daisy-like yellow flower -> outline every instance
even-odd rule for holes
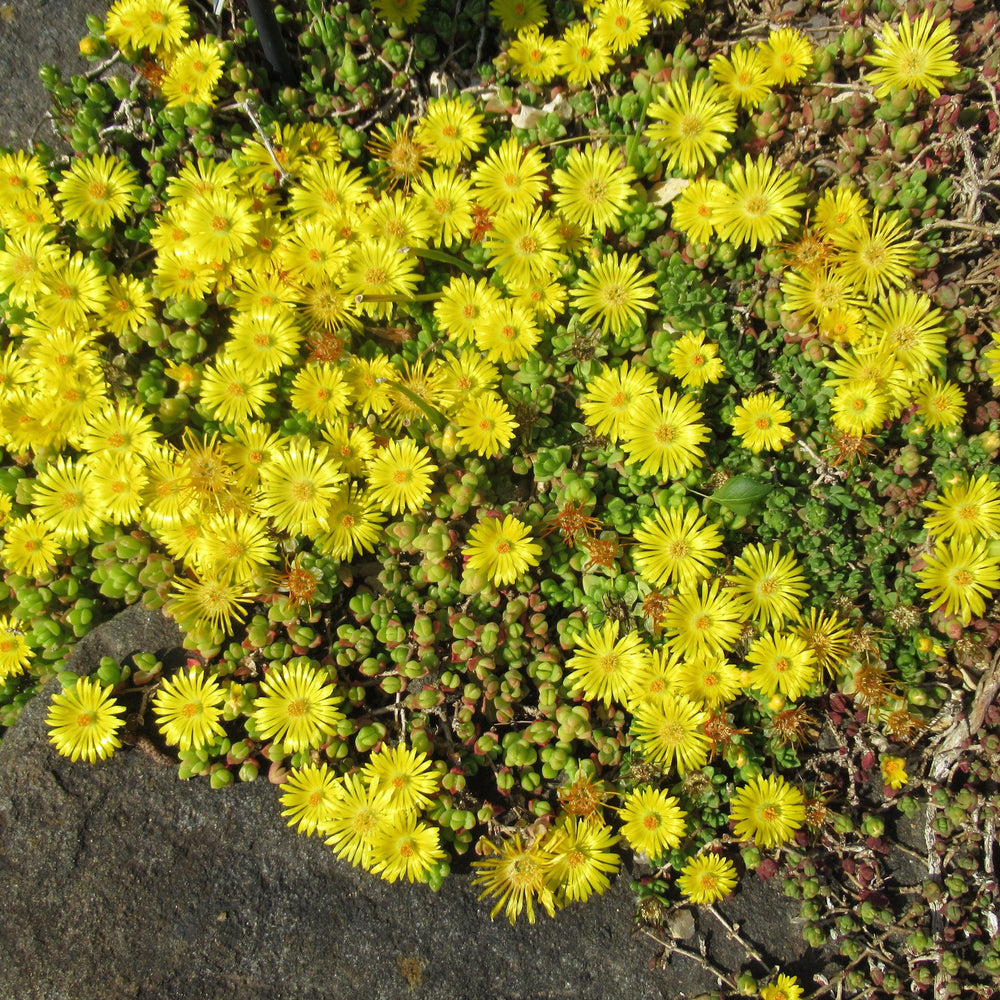
[[[424,177],[420,183],[414,185],[414,193],[421,207],[433,225],[434,235],[432,241],[436,246],[447,248],[466,239],[471,235],[474,225],[472,213],[472,182],[453,169],[439,167],[428,177]]]
[[[499,216],[509,213],[531,212],[546,188],[546,169],[544,156],[537,147],[525,149],[515,138],[510,137],[502,141],[498,147],[489,149],[472,174],[477,203]]]
[[[689,85],[685,76],[668,83],[664,94],[649,105],[648,116],[658,122],[647,127],[644,134],[654,148],[662,151],[666,168],[672,171],[676,166],[684,176],[693,176],[706,167],[711,167],[730,146],[729,136],[734,132],[736,125],[735,106],[713,82],[700,79]]]
[[[303,165],[299,183],[292,187],[289,196],[289,205],[296,218],[321,223],[336,233],[344,223],[350,223],[354,212],[371,200],[371,192],[359,168],[354,167],[349,161],[334,157],[326,159],[316,160],[311,159]]]
[[[22,150],[0,154],[0,207],[10,207],[32,203],[45,190],[48,180],[46,173],[37,157]]]
[[[759,244],[773,245],[798,223],[798,208],[805,200],[805,194],[797,190],[798,182],[793,176],[775,167],[770,157],[762,155],[752,160],[748,155],[743,164],[734,163],[730,171],[725,189],[721,193],[715,223],[720,238],[740,246],[746,244],[754,251]]]
[[[20,575],[35,579],[42,577],[55,564],[60,548],[59,536],[55,530],[31,515],[22,518],[11,520],[4,525],[4,542],[0,557],[5,567]]]
[[[91,470],[85,463],[60,456],[39,470],[32,491],[32,501],[35,516],[50,528],[61,542],[76,540],[86,541],[105,519],[95,497]]]
[[[15,676],[23,672],[35,654],[27,642],[24,633],[25,623],[5,616],[0,616],[0,680]]]
[[[735,834],[742,839],[753,839],[757,846],[768,848],[777,847],[793,838],[795,831],[801,827],[805,818],[805,808],[803,795],[780,776],[758,776],[737,790],[730,800],[730,815],[735,824]]]
[[[214,264],[225,263],[241,254],[254,243],[259,214],[252,209],[250,201],[228,190],[217,190],[208,193],[186,205],[177,222],[188,232],[188,245],[199,261]]]
[[[413,23],[419,19],[425,4],[425,0],[375,0],[375,10],[390,24],[401,26]]]
[[[833,613],[822,612],[815,608],[810,608],[808,614],[799,621],[792,624],[788,630],[803,640],[812,652],[818,669],[834,675],[840,674],[851,651],[850,642],[851,630],[848,624]]]
[[[643,0],[606,0],[600,6],[595,26],[595,35],[606,44],[613,53],[621,53],[630,49],[649,33],[650,19]]]
[[[471,863],[477,873],[471,884],[485,886],[478,899],[492,896],[498,900],[489,914],[493,919],[502,909],[512,926],[521,913],[525,912],[529,923],[535,924],[535,905],[536,900],[552,918],[555,914],[555,895],[549,886],[550,856],[543,848],[541,838],[527,843],[518,832],[498,845],[482,840],[483,852],[494,855]]]
[[[384,789],[371,788],[358,772],[343,778],[339,792],[329,804],[327,815],[319,830],[320,834],[326,837],[325,843],[332,847],[337,856],[356,866],[360,865],[367,868],[371,862],[376,839],[392,823],[400,818],[397,812],[390,807],[387,794]]]
[[[930,429],[937,429],[957,426],[963,419],[966,407],[965,398],[959,386],[952,382],[931,377],[916,390],[914,398],[923,423]]]
[[[368,870],[390,883],[398,881],[405,877],[410,883],[425,880],[427,874],[437,862],[446,858],[447,854],[440,846],[439,827],[419,821],[416,815],[405,815],[396,818],[382,827],[374,838]]]
[[[318,549],[333,558],[347,562],[362,552],[372,552],[382,535],[382,528],[385,517],[376,502],[352,484],[349,488],[340,487],[330,503],[327,514],[328,530],[315,535],[315,541]]]
[[[646,517],[634,532],[635,546],[632,551],[632,561],[642,578],[653,587],[661,587],[669,582],[679,586],[691,585],[711,575],[714,563],[722,557],[721,547],[723,539],[720,531],[694,506],[677,505],[670,508],[658,507],[654,514]]]
[[[309,763],[290,771],[281,785],[282,816],[288,817],[287,825],[296,827],[297,832],[310,836],[323,830],[332,817],[332,806],[341,792],[341,782],[325,763],[319,765]]]
[[[571,691],[581,694],[587,700],[598,700],[609,706],[612,701],[624,702],[648,653],[648,648],[637,632],[629,631],[620,637],[618,623],[609,620],[599,629],[591,624],[583,636],[577,638],[574,655],[567,661],[566,668],[569,672],[567,679]]]
[[[383,744],[372,756],[361,772],[372,790],[386,791],[390,808],[402,812],[416,813],[430,806],[439,787],[439,778],[433,762],[421,751],[413,750],[401,744],[392,748]]]
[[[108,296],[107,282],[96,262],[78,253],[61,261],[46,274],[47,291],[37,298],[37,311],[40,319],[55,327],[77,327],[91,322],[89,314],[103,312]]]
[[[60,754],[74,761],[82,759],[92,764],[109,757],[122,745],[117,735],[125,723],[121,717],[125,712],[125,707],[114,701],[111,686],[104,687],[97,678],[81,677],[67,690],[53,695],[46,721],[49,731],[49,738]]]
[[[55,199],[62,203],[62,215],[68,221],[78,221],[87,226],[106,229],[114,219],[125,219],[132,207],[139,189],[137,173],[123,161],[115,157],[99,154],[74,160],[58,183]]]
[[[519,211],[511,210],[496,219],[492,228],[482,242],[490,258],[490,265],[497,269],[506,282],[515,284],[547,279],[556,272],[559,262],[567,256],[559,249],[558,220],[540,208]]]
[[[392,192],[385,192],[380,198],[365,205],[361,233],[366,239],[376,239],[397,248],[426,246],[433,234],[434,226],[418,202],[397,189]]]
[[[927,591],[931,611],[943,608],[945,615],[957,617],[962,625],[968,625],[974,616],[982,616],[986,607],[986,601],[1000,586],[1000,560],[990,554],[986,543],[963,540],[955,537],[937,541],[933,553],[924,557],[924,567],[918,574],[918,588]]]
[[[776,86],[799,82],[813,64],[813,45],[805,35],[795,29],[784,28],[770,31],[767,41],[760,46],[759,52],[766,69],[767,83]]]
[[[291,308],[279,305],[269,307],[240,311],[233,318],[230,329],[230,335],[224,346],[223,357],[237,364],[239,374],[249,380],[257,376],[276,374],[296,360],[303,335]]]
[[[439,163],[446,166],[453,166],[472,156],[484,141],[485,133],[482,125],[483,117],[476,110],[472,103],[456,97],[444,96],[431,100],[426,112],[417,124],[415,136],[417,142],[427,147],[429,154]]]
[[[678,800],[666,791],[643,785],[629,792],[624,796],[619,814],[622,821],[622,834],[635,851],[646,854],[650,859],[661,858],[667,851],[679,846],[686,833],[685,812],[680,809]]]
[[[677,231],[685,234],[695,242],[706,243],[715,235],[718,218],[718,210],[726,191],[725,185],[720,181],[703,176],[689,183],[671,205],[671,225]]]
[[[831,401],[832,422],[838,430],[856,437],[863,437],[883,426],[890,416],[890,404],[886,395],[873,379],[846,381],[838,385]]]
[[[775,542],[769,551],[762,543],[753,543],[745,547],[734,563],[730,581],[736,591],[743,596],[750,616],[761,626],[780,625],[788,618],[800,619],[802,601],[809,593],[803,574],[792,552],[781,553],[779,544]]]
[[[372,498],[381,505],[382,509],[395,515],[401,512],[416,512],[429,500],[433,483],[432,475],[439,468],[431,461],[429,449],[419,446],[410,437],[393,441],[377,452],[369,462],[366,471],[369,491]]]
[[[355,355],[350,357],[347,372],[347,377],[353,391],[355,409],[364,417],[370,413],[381,414],[388,410],[392,403],[391,386],[399,378],[396,370],[389,358],[379,355],[371,359],[360,358]]]
[[[500,20],[503,31],[512,34],[528,27],[541,27],[547,22],[548,14],[545,3],[541,0],[491,0],[490,7],[490,13]]]
[[[337,707],[343,700],[336,692],[325,673],[316,662],[305,657],[296,657],[283,664],[269,669],[260,683],[260,696],[255,699],[253,710],[250,716],[261,739],[281,743],[287,752],[293,753],[322,746],[335,731],[336,722],[345,717]]]
[[[327,427],[334,425],[347,415],[351,398],[351,389],[344,376],[343,370],[330,363],[308,364],[300,369],[293,380],[289,400],[294,410]]]
[[[871,300],[893,286],[901,286],[912,277],[918,243],[909,236],[904,221],[875,211],[870,222],[858,222],[841,233],[838,239],[838,265],[841,271],[853,284],[856,290]]]
[[[731,894],[738,881],[737,874],[732,862],[713,852],[707,852],[691,859],[682,867],[677,879],[677,886],[687,899],[696,904],[710,904],[724,899]]]
[[[561,38],[554,43],[555,57],[559,72],[565,75],[570,86],[583,87],[607,73],[611,63],[611,52],[609,46],[584,22],[573,22],[564,32]]]
[[[788,269],[783,274],[781,284],[783,307],[786,311],[801,313],[806,318],[821,321],[833,312],[859,308],[864,300],[847,274],[843,272],[836,262],[829,261],[808,267]]]
[[[697,590],[684,591],[672,597],[662,620],[668,648],[682,655],[692,657],[711,655],[724,655],[735,643],[741,634],[746,611],[742,598],[730,588],[721,589],[719,581],[708,583],[703,581]]]
[[[597,434],[607,436],[612,443],[618,441],[632,418],[635,402],[643,397],[655,395],[657,391],[656,377],[644,366],[629,367],[629,362],[625,361],[620,367],[614,369],[606,368],[589,382],[579,405],[584,414],[584,420]]]
[[[290,535],[313,535],[323,530],[331,501],[338,487],[346,478],[335,459],[331,457],[325,447],[318,449],[309,444],[292,443],[281,450],[260,471],[260,490],[257,505],[258,511],[271,520],[275,528]]]
[[[905,759],[888,755],[882,755],[880,759],[880,768],[884,784],[893,789],[899,789],[906,783],[909,777],[905,770]]]
[[[622,446],[626,454],[628,465],[641,463],[640,472],[645,475],[658,475],[676,479],[685,475],[692,469],[701,465],[704,453],[700,446],[709,436],[708,428],[701,422],[703,412],[699,404],[689,396],[675,394],[667,387],[662,395],[652,394],[640,398],[635,402],[631,420],[622,430]]]
[[[91,470],[95,501],[102,510],[106,519],[115,524],[130,525],[140,518],[143,506],[144,492],[147,482],[143,460],[135,456],[118,457],[106,451],[89,456],[86,463]]]
[[[634,679],[625,695],[625,705],[629,712],[634,714],[638,706],[658,702],[664,694],[674,690],[679,657],[664,649],[652,649],[644,659],[643,664],[635,674]]]
[[[806,641],[794,633],[776,632],[767,632],[752,642],[747,654],[747,660],[752,666],[750,673],[750,684],[770,697],[779,692],[788,699],[797,699],[805,693],[816,679],[818,674],[814,656]]]
[[[477,280],[460,274],[454,276],[442,290],[440,297],[434,304],[434,315],[437,323],[447,335],[461,346],[473,343],[478,326],[500,300],[500,292],[483,278]]]
[[[224,69],[223,49],[221,41],[212,37],[205,37],[189,43],[176,52],[171,59],[168,70],[160,85],[168,106],[183,106],[193,102],[211,106],[215,104],[215,91]]]
[[[635,706],[631,730],[638,751],[642,756],[666,770],[675,763],[680,776],[703,765],[708,760],[708,741],[703,730],[707,715],[702,706],[681,694],[669,690],[662,697]]]
[[[740,672],[726,660],[717,656],[704,656],[695,658],[688,658],[680,661],[673,671],[672,678],[674,689],[694,701],[712,708],[731,702],[743,692],[743,685]]]
[[[871,336],[879,338],[886,337],[904,368],[914,379],[924,378],[940,364],[947,351],[945,333],[944,316],[940,309],[934,308],[927,296],[916,292],[891,290],[864,311]]]
[[[236,426],[263,415],[265,406],[274,400],[274,385],[262,374],[248,373],[237,361],[221,357],[214,364],[206,365],[203,369],[199,388],[201,402],[205,409],[216,421]]]
[[[175,579],[171,593],[163,608],[185,631],[193,631],[205,627],[231,634],[237,620],[242,621],[245,617],[247,605],[251,604],[255,595],[255,591],[247,591],[242,583],[231,583],[212,577],[201,579]]]
[[[177,745],[181,751],[204,748],[215,737],[225,736],[225,731],[219,721],[226,695],[215,676],[207,676],[201,669],[193,668],[161,682],[154,696],[152,705],[158,728],[168,745]]]
[[[153,301],[149,280],[125,275],[111,275],[106,279],[108,296],[100,321],[103,326],[116,335],[129,331],[135,332],[153,316]]]
[[[680,380],[685,388],[700,388],[707,384],[718,382],[725,371],[725,366],[718,356],[718,344],[705,341],[705,331],[684,334],[674,345],[669,356],[668,365],[670,373]]]
[[[941,93],[941,81],[956,75],[961,67],[952,57],[957,47],[957,40],[951,32],[951,23],[946,20],[934,25],[929,11],[925,11],[912,22],[904,9],[898,33],[891,25],[883,25],[882,37],[876,40],[874,52],[866,57],[866,61],[878,68],[865,77],[873,87],[876,98],[883,99],[903,89],[924,89],[935,99]]]
[[[850,183],[844,183],[835,189],[827,188],[822,192],[810,218],[820,237],[838,244],[850,231],[855,229],[860,225],[867,225],[871,212],[870,204]]]
[[[492,457],[509,449],[517,424],[507,406],[499,396],[491,392],[484,392],[467,400],[455,415],[454,421],[458,428],[458,437],[463,446],[485,457]]]
[[[728,57],[721,54],[714,56],[709,65],[710,72],[723,96],[737,105],[751,109],[757,107],[772,92],[766,62],[758,49],[741,44],[731,50]]]
[[[731,422],[735,432],[741,437],[741,443],[755,453],[765,450],[779,450],[790,441],[794,439],[794,432],[787,426],[792,414],[784,408],[785,400],[773,392],[752,394],[737,405]]]
[[[396,298],[408,299],[413,293],[422,276],[417,271],[418,260],[414,255],[401,253],[398,246],[371,240],[355,244],[340,280],[344,291],[359,303],[362,313],[378,317],[387,317],[392,314]]]
[[[602,894],[611,885],[608,875],[617,871],[620,863],[618,854],[610,850],[620,839],[600,818],[593,816],[584,818],[568,815],[560,819],[546,837],[544,847],[548,860],[548,880],[561,902],[584,901],[594,894]]]
[[[1000,484],[992,481],[984,474],[967,481],[951,484],[944,489],[936,500],[924,501],[924,507],[934,512],[924,520],[924,529],[939,539],[951,538],[974,541],[1000,538]]]
[[[632,197],[631,185],[636,177],[635,171],[622,161],[622,154],[617,146],[588,144],[583,150],[571,149],[564,168],[552,170],[552,182],[555,189],[553,201],[564,221],[578,224],[588,233],[595,229],[602,231],[615,225],[622,212],[627,208]]]
[[[494,363],[503,362],[507,363],[521,361],[530,355],[541,337],[541,331],[532,314],[512,300],[501,299],[488,311],[475,331],[475,345],[485,353],[488,360]]]
[[[276,558],[276,549],[270,525],[254,512],[231,510],[215,514],[206,520],[204,534],[191,556],[202,576],[214,578],[250,589],[266,574],[269,566]]]
[[[497,586],[514,583],[529,567],[538,565],[542,550],[540,545],[531,538],[530,529],[515,517],[508,515],[501,519],[496,517],[484,517],[469,531],[468,542],[461,554],[468,559],[468,569],[485,575]]]
[[[605,255],[588,270],[581,273],[578,286],[570,292],[574,308],[580,310],[583,320],[599,320],[603,333],[619,337],[634,325],[644,323],[645,313],[652,308],[655,295],[655,282],[651,275],[641,273],[639,258],[633,255],[620,255],[613,253]]]
[[[512,64],[513,72],[521,78],[535,84],[547,84],[559,73],[558,42],[543,34],[535,27],[520,29],[515,39],[508,45],[507,54]]]
[[[779,974],[774,983],[762,988],[760,994],[761,1000],[801,1000],[803,989],[798,985],[796,977],[783,974]]]

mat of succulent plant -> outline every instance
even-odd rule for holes
[[[279,5],[263,45],[242,5],[178,0],[117,0],[78,43],[88,71],[42,70],[61,143],[0,152],[0,286],[5,352],[0,360],[1,723],[13,727],[26,704],[66,769],[110,766],[139,747],[206,789],[268,789],[289,827],[370,876],[449,894],[451,869],[513,927],[571,920],[629,874],[653,968],[688,965],[708,980],[683,987],[765,997],[988,995],[1000,969],[995,859],[1000,548],[999,107],[995,16],[971,5],[815,0],[790,7],[677,0],[495,1],[444,7],[420,0]],[[147,649],[70,662],[76,642],[127,605],[161,611],[183,631],[184,663]],[[737,915],[756,893],[779,886],[799,906],[800,951]]]

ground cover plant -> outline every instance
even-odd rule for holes
[[[383,878],[439,884],[452,867],[470,868],[494,915],[536,921],[602,892],[623,862],[635,875],[638,920],[669,961],[671,915],[725,898],[744,878],[778,878],[801,905],[805,941],[836,946],[834,969],[796,978],[751,952],[740,976],[717,969],[724,990],[767,997],[989,994],[999,968],[995,863],[1000,522],[996,218],[998,164],[995,17],[968,4],[807,3],[792,9],[666,0],[468,3],[449,11],[418,1],[284,6],[265,49],[238,5],[119,0],[80,43],[95,69],[71,80],[43,71],[71,156],[44,148],[0,154],[0,294],[5,320],[0,386],[2,559],[0,673],[4,725],[54,676],[49,735],[59,752],[94,764],[140,738],[175,756],[180,776],[225,785],[269,777],[288,824]],[[143,654],[81,679],[63,668],[75,641],[125,605],[142,601],[180,623],[191,659],[178,669]],[[891,850],[918,852],[922,876],[903,885],[887,861]]]

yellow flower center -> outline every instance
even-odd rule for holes
[[[538,248],[537,242],[531,236],[523,236],[518,240],[517,247],[520,252],[526,255],[529,255],[537,252]]]
[[[371,267],[365,271],[365,282],[370,285],[380,285],[385,283],[387,279],[386,273],[383,269],[376,267]]]
[[[106,184],[100,181],[93,181],[86,187],[86,193],[89,198],[95,201],[101,201],[106,200],[108,192]]]
[[[953,579],[954,583],[961,587],[966,587],[973,582],[973,575],[968,570],[962,569],[955,573]]]
[[[299,718],[305,715],[307,711],[307,706],[304,700],[300,699],[296,699],[288,703],[287,710],[287,715],[291,718]]]
[[[664,444],[672,442],[675,437],[675,429],[670,425],[662,425],[656,429],[654,436],[658,443]]]
[[[393,475],[392,479],[397,485],[402,485],[408,482],[410,478],[410,474],[409,470],[397,470]]]
[[[768,205],[766,199],[758,195],[754,195],[746,200],[744,204],[744,210],[747,215],[756,216],[763,215],[767,210]]]
[[[299,480],[293,484],[290,492],[293,499],[297,502],[302,503],[307,502],[313,499],[315,491],[312,483],[304,480]]]
[[[511,546],[509,542],[505,540],[501,540],[495,545],[495,550],[498,554],[505,555],[509,553],[511,549]]]
[[[661,824],[660,816],[653,814],[647,814],[642,821],[642,825],[648,830],[652,831],[657,829]]]
[[[87,711],[82,711],[77,715],[76,724],[80,729],[86,729],[93,725],[96,721],[96,713]]]
[[[774,661],[773,668],[776,673],[782,674],[788,671],[791,665],[789,659],[780,656],[778,659]]]
[[[766,430],[770,428],[772,421],[767,415],[760,415],[754,420],[755,427],[760,430]]]
[[[193,718],[201,713],[201,707],[200,703],[194,702],[188,702],[181,708],[181,714],[185,717],[189,719]]]

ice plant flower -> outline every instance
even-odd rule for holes
[[[204,748],[215,737],[225,737],[225,731],[219,722],[226,693],[215,676],[208,676],[201,670],[193,668],[186,673],[180,673],[162,682],[153,697],[153,711],[157,719],[157,726],[168,745],[177,745],[181,751]]]
[[[433,866],[447,856],[440,846],[439,827],[419,821],[415,814],[403,814],[383,826],[374,836],[368,869],[390,883],[406,878],[410,882],[423,881]]]
[[[742,631],[746,610],[742,597],[731,588],[721,589],[718,581],[708,582],[702,581],[698,590],[684,591],[672,597],[661,622],[667,636],[667,644],[671,650],[686,656],[723,655],[734,645]]]
[[[917,241],[911,238],[906,224],[901,219],[875,211],[870,222],[866,220],[856,222],[838,235],[838,266],[842,275],[852,282],[855,290],[871,299],[895,286],[902,286],[911,278],[916,262]]]
[[[427,147],[428,155],[444,166],[454,166],[467,159],[479,148],[485,137],[482,123],[483,117],[472,104],[458,97],[442,96],[431,101],[426,112],[417,125],[415,136],[417,142]]]
[[[384,790],[387,794],[390,807],[395,810],[415,813],[430,806],[439,786],[439,778],[433,763],[425,753],[400,745],[390,748],[383,744],[371,757],[361,772],[371,788]]]
[[[736,129],[735,106],[713,82],[700,79],[689,85],[685,76],[667,83],[664,94],[648,106],[648,115],[657,122],[646,128],[644,134],[654,148],[661,151],[667,170],[678,168],[684,176],[692,176],[716,163],[718,156],[730,147],[729,137]]]
[[[622,821],[622,834],[635,851],[646,854],[649,859],[661,858],[665,852],[679,846],[686,832],[685,812],[680,809],[678,800],[666,791],[643,785],[629,792],[624,796],[619,814]]]
[[[601,894],[611,885],[607,874],[616,872],[620,863],[619,855],[609,849],[620,840],[603,821],[594,816],[584,819],[568,816],[558,822],[546,838],[545,848],[548,859],[548,881],[561,900],[584,901],[594,893]]]
[[[801,1000],[803,993],[802,989],[798,984],[796,977],[780,973],[776,978],[775,982],[762,988],[760,994],[761,1000]]]
[[[56,200],[62,203],[62,212],[64,219],[99,228],[106,228],[115,219],[125,219],[139,190],[137,173],[123,161],[111,156],[98,154],[74,160],[57,185]]]
[[[932,430],[953,427],[959,424],[964,416],[966,407],[966,401],[961,389],[953,382],[931,377],[916,390],[914,397],[923,423]]]
[[[798,223],[798,207],[806,200],[803,192],[796,190],[798,183],[795,177],[776,168],[770,157],[760,156],[755,159],[747,156],[743,165],[737,162],[732,166],[715,215],[715,225],[720,238],[739,246],[747,243],[752,251],[760,244],[773,245]]]
[[[880,767],[883,781],[885,785],[893,789],[899,789],[907,782],[908,776],[905,770],[905,759],[888,755],[883,755],[880,759]]]
[[[25,637],[24,631],[25,623],[4,615],[0,617],[0,681],[18,675],[26,669],[34,654]]]
[[[461,552],[468,560],[468,568],[483,573],[496,585],[513,584],[529,567],[538,565],[542,550],[540,545],[531,539],[530,529],[515,517],[508,515],[501,519],[494,517],[484,517],[469,532],[468,543]]]
[[[974,540],[1000,538],[1000,484],[992,481],[984,474],[972,478],[967,482],[960,482],[947,486],[936,500],[924,501],[924,507],[932,512],[924,521],[924,528],[938,539]]]
[[[543,850],[541,839],[525,843],[520,833],[516,833],[499,846],[489,841],[482,841],[483,852],[495,855],[471,863],[477,874],[471,884],[484,886],[480,900],[488,896],[495,897],[497,901],[490,913],[492,919],[503,909],[511,925],[521,913],[525,911],[529,923],[535,924],[534,902],[538,902],[552,918],[555,914],[555,895],[549,886],[550,856]]]
[[[797,83],[813,65],[813,45],[806,35],[794,29],[783,28],[770,31],[767,41],[761,45],[759,51],[762,61],[766,68],[766,79],[769,84],[779,86],[790,83]]]
[[[968,625],[974,616],[981,616],[986,609],[986,598],[1000,587],[1000,560],[990,554],[986,543],[949,538],[936,542],[933,553],[924,556],[924,568],[919,572],[917,586],[928,593],[931,612],[943,607],[945,615],[957,617],[962,625]]]
[[[709,436],[708,428],[701,422],[703,415],[702,407],[687,394],[678,395],[668,388],[661,395],[653,394],[640,398],[633,407],[632,419],[622,430],[622,445],[628,464],[641,464],[639,471],[645,475],[657,475],[674,479],[680,478],[701,464],[705,452],[700,446]]]
[[[732,862],[711,851],[690,859],[681,870],[677,879],[678,889],[694,904],[710,904],[721,900],[730,895],[737,883],[737,874]]]
[[[713,564],[721,558],[722,534],[695,506],[678,505],[670,508],[658,507],[653,515],[645,517],[633,534],[636,544],[632,552],[633,563],[644,580],[654,587],[661,587],[668,583],[692,585],[711,575]]]
[[[403,511],[416,512],[429,500],[432,484],[432,475],[438,468],[430,459],[430,452],[426,447],[420,446],[410,437],[388,443],[369,462],[366,470],[370,495],[383,509],[395,515]]]
[[[883,99],[903,89],[925,89],[933,99],[941,93],[941,81],[956,75],[961,67],[952,57],[957,47],[957,40],[951,32],[950,22],[945,20],[933,26],[930,11],[925,11],[912,22],[904,9],[898,33],[891,25],[884,25],[881,38],[876,40],[874,52],[866,57],[866,61],[878,68],[866,76],[878,99]]]
[[[800,828],[805,818],[804,797],[781,776],[758,776],[737,790],[730,800],[730,815],[735,824],[735,834],[742,839],[753,839],[757,846],[768,848],[778,847],[792,838],[796,830]]]
[[[672,347],[668,363],[670,373],[680,380],[685,388],[700,388],[707,384],[718,382],[726,370],[719,356],[717,343],[705,342],[705,331],[684,334]]]
[[[802,599],[810,593],[801,569],[796,562],[794,554],[789,552],[782,554],[778,543],[774,543],[769,550],[761,543],[752,543],[744,548],[733,564],[732,584],[745,599],[750,616],[762,626],[780,625],[788,618],[799,619]]]
[[[614,369],[606,368],[591,379],[579,403],[586,424],[598,434],[607,436],[611,442],[617,442],[630,422],[636,402],[643,397],[657,394],[657,384],[655,376],[646,368],[640,365],[629,367],[629,362],[625,360],[620,367]]]
[[[340,780],[329,768],[326,763],[318,764],[309,763],[300,767],[292,769],[282,783],[280,801],[283,808],[281,814],[287,818],[288,825],[296,827],[297,832],[310,836],[323,830],[332,816],[332,805],[340,794],[341,785]]]
[[[584,320],[598,320],[605,334],[610,333],[617,338],[635,324],[644,322],[645,312],[652,308],[655,292],[654,278],[650,275],[640,273],[639,260],[635,255],[604,254],[588,271],[581,273],[579,286],[570,292],[574,307],[580,310]]]
[[[629,630],[619,638],[619,625],[610,619],[599,629],[591,625],[583,636],[577,640],[575,653],[566,663],[568,674],[567,681],[572,691],[581,693],[586,700],[599,700],[608,706],[613,701],[623,703],[648,653],[647,647],[637,632]]]
[[[119,716],[125,714],[125,707],[114,701],[111,687],[102,685],[97,678],[81,677],[70,689],[53,695],[46,721],[49,731],[49,738],[60,754],[74,761],[82,759],[92,763],[109,757],[122,745],[118,735],[125,722]]]
[[[610,145],[597,146],[588,145],[582,151],[574,148],[568,155],[566,166],[552,171],[552,182],[555,188],[553,201],[565,221],[579,224],[588,232],[594,229],[602,231],[615,223],[620,215],[628,206],[632,196],[631,185],[636,177],[635,171],[622,162],[622,155],[618,148]]]
[[[768,696],[772,696],[779,692],[788,699],[796,699],[805,693],[817,677],[817,670],[814,655],[804,639],[794,633],[768,632],[753,641],[747,654],[747,661],[754,667],[750,672],[750,684]]]
[[[680,776],[703,765],[708,759],[708,741],[704,733],[704,724],[708,716],[703,708],[684,695],[668,692],[661,697],[634,707],[632,731],[639,754],[666,770],[675,762]]]
[[[255,700],[251,716],[260,738],[282,743],[288,752],[296,752],[318,747],[329,741],[335,730],[335,723],[345,716],[336,706],[343,701],[318,665],[305,657],[297,657],[281,665],[271,668],[260,683],[260,696]]]
[[[735,432],[741,437],[741,443],[755,453],[765,450],[779,450],[794,438],[794,433],[788,425],[792,415],[785,407],[785,400],[772,391],[753,394],[743,399],[736,408],[731,422]]]

